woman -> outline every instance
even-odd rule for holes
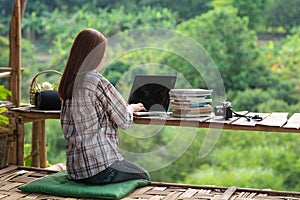
[[[85,29],[78,34],[72,46],[67,63],[58,88],[59,95],[62,100],[61,117],[61,123],[66,141],[66,146],[67,168],[69,178],[79,182],[94,184],[103,184],[135,179],[145,179],[150,180],[150,176],[145,170],[126,160],[118,152],[118,127],[124,129],[129,127],[133,121],[133,112],[140,111],[145,109],[141,103],[128,105],[126,103],[120,94],[108,80],[98,73],[104,63],[106,44],[106,39],[99,31],[92,29]]]

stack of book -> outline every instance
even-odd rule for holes
[[[212,105],[211,107],[212,100],[211,95],[213,91],[214,90],[198,89],[171,89],[169,93],[170,99],[170,106],[172,110],[172,116],[175,117],[198,117],[211,116],[212,110]]]

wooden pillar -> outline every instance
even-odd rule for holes
[[[25,165],[24,164],[24,123],[17,123],[16,129],[17,135],[17,164],[21,166]]]
[[[26,5],[26,0],[15,0],[12,12],[11,17],[9,32],[9,66],[11,69],[11,75],[8,80],[8,88],[11,92],[12,90],[12,96],[8,98],[12,102],[13,102],[16,107],[19,107],[21,98],[21,75],[22,47],[21,42],[22,36],[21,32],[22,24],[22,18],[24,14]]]
[[[34,121],[32,124],[32,153],[31,151],[32,159],[31,166],[34,167],[40,167],[40,157],[39,134],[40,129],[39,126],[39,121]]]
[[[38,122],[39,138],[39,147],[40,163],[40,167],[42,168],[46,168],[47,159],[46,142],[45,124],[45,120],[42,120]]]
[[[47,159],[46,144],[45,124],[45,120],[38,120],[40,121],[35,121],[33,122],[32,133],[32,165],[33,167],[37,167],[46,168]]]
[[[19,107],[20,103],[21,95],[20,93],[21,89],[20,85],[21,77],[21,5],[20,0],[15,0],[11,18],[9,33],[9,45],[10,49],[9,56],[9,67],[11,67],[12,68],[11,75],[8,82],[8,89],[13,92],[11,96],[9,100],[13,102],[15,106]]]

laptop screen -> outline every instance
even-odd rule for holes
[[[168,111],[170,100],[169,95],[169,91],[175,87],[177,76],[168,76],[146,75],[137,75],[134,80],[129,97],[128,102],[129,104],[138,103],[143,103],[147,111],[164,111],[164,112]]]

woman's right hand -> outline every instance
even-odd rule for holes
[[[146,110],[143,104],[142,103],[138,103],[136,104],[131,104],[127,106],[129,111],[133,113],[135,112],[142,111],[146,111]]]

